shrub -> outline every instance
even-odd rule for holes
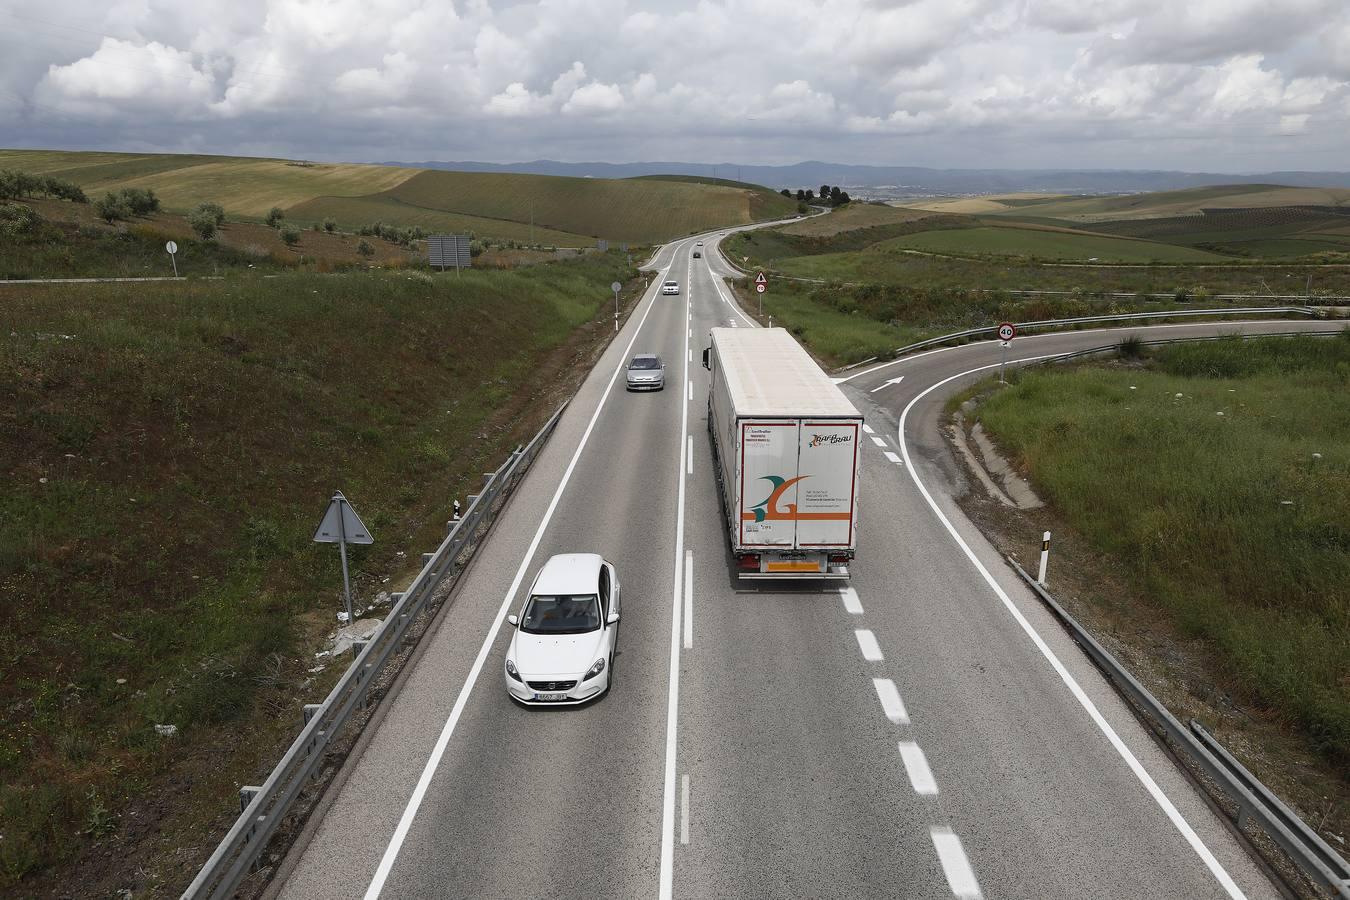
[[[270,227],[276,227],[285,219],[283,210],[275,206],[270,209],[265,218],[265,223]]]
[[[280,236],[284,243],[289,247],[293,247],[299,243],[300,239],[300,231],[296,227],[289,225],[285,225],[280,230]]]
[[[95,204],[95,210],[98,216],[110,224],[116,221],[128,219],[131,213],[122,197],[109,192]]]
[[[191,211],[187,217],[188,223],[201,240],[210,240],[216,236],[218,225],[214,212],[205,208],[205,203]]]
[[[49,176],[42,178],[42,191],[52,197],[79,203],[87,203],[88,199],[84,191],[77,184]]]
[[[23,205],[6,203],[0,203],[0,235],[13,238],[30,235],[37,232],[42,224],[42,218],[38,213],[29,207]]]
[[[1119,354],[1122,358],[1135,359],[1141,358],[1144,353],[1144,346],[1142,338],[1138,335],[1130,335],[1121,341],[1118,345],[1118,350]]]
[[[224,208],[219,204],[214,202],[202,202],[196,209],[208,214],[212,216],[215,224],[218,227],[224,224],[226,220]]]
[[[20,199],[30,196],[36,192],[40,183],[38,179],[20,170],[0,170],[0,199]]]
[[[336,230],[337,224],[335,220],[331,218],[325,218],[322,223],[323,230],[328,233],[334,233]]]
[[[356,249],[361,256],[368,259],[374,255],[374,247],[366,240],[363,239],[358,242]]]
[[[478,241],[470,241],[470,254],[471,258],[479,257],[484,251],[484,242]]]
[[[118,197],[133,215],[142,216],[158,211],[160,207],[160,201],[151,189],[133,188],[124,188],[119,192]]]

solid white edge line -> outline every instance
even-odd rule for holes
[[[959,900],[982,900],[982,894],[975,876],[958,836],[950,828],[940,827],[931,827],[930,837],[941,864],[950,889]]]
[[[661,841],[658,881],[658,895],[661,900],[670,900],[673,896],[673,871],[676,763],[677,759],[677,725],[681,632],[681,573],[684,551],[684,527],[686,480],[684,460],[679,467],[675,537],[671,632],[669,654],[668,699],[666,729]],[[681,437],[688,433],[688,404],[682,404]],[[691,292],[685,292],[686,323],[692,322]],[[688,379],[692,348],[685,364],[684,379]],[[687,275],[692,276],[692,257]],[[685,450],[686,442],[680,441],[681,451]]]
[[[901,741],[898,745],[900,755],[914,791],[918,794],[925,796],[937,795],[939,790],[924,753],[917,743],[910,741]]]
[[[682,845],[687,845],[689,841],[689,810],[690,788],[690,775],[686,773],[681,776],[681,834],[680,841]]]
[[[490,651],[511,603],[565,489],[630,352],[650,312],[655,306],[654,295],[623,352],[549,504],[482,645],[470,671],[386,849],[375,874],[364,896],[368,900],[378,898],[397,858],[398,854]]]
[[[993,363],[950,376],[929,386],[908,402],[899,419],[897,438],[909,474],[929,506],[947,531],[1015,620],[1054,669],[1073,695],[1141,783],[1231,898],[1237,900],[1246,896],[1104,717],[1076,680],[1018,608],[945,515],[918,475],[913,465],[905,438],[905,427],[909,413],[922,398],[948,382],[982,371],[999,367],[1000,363]],[[1018,362],[1029,362],[1062,354],[1048,354],[1040,357],[1026,358]]]
[[[888,678],[874,678],[873,683],[879,701],[888,720],[895,724],[909,724],[910,721],[907,712],[894,681]]]
[[[857,593],[856,589],[851,586],[847,586],[840,589],[841,597],[846,611],[853,615],[861,615],[864,611]]]
[[[901,464],[902,462],[899,456],[891,450],[884,451],[884,456],[891,462],[897,464]]]
[[[727,296],[723,278],[713,273],[709,273],[713,275],[713,282],[720,296],[746,324],[756,328],[757,324],[754,320],[749,318],[740,310],[739,305]]]
[[[884,657],[873,632],[868,629],[855,629],[855,636],[864,659],[870,662],[883,661]]]
[[[693,598],[693,554],[691,550],[685,550],[684,596],[683,647],[687,650],[692,649],[693,643],[693,614],[692,610]]]

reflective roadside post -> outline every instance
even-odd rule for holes
[[[616,281],[611,284],[611,288],[614,294],[615,300],[615,312],[614,317],[615,331],[618,332],[619,310],[619,295],[623,285],[620,282]]]

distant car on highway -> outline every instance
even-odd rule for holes
[[[693,258],[701,258],[701,253],[700,251],[696,249],[693,253]]]
[[[667,295],[678,295],[680,292],[680,287],[678,281],[672,280],[668,280],[663,283],[662,290],[662,294]]]
[[[626,380],[628,390],[662,390],[664,386],[664,363],[658,355],[643,353],[634,356],[627,367]]]
[[[702,247],[705,243],[701,240],[700,240],[696,242],[696,246],[698,247]]]
[[[518,702],[531,705],[576,705],[596,698],[610,689],[620,610],[620,587],[615,568],[596,553],[557,554],[549,559],[536,576],[519,615],[510,615],[507,620],[516,630],[505,655],[504,676],[509,695]]]

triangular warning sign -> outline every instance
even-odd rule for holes
[[[339,492],[334,495],[313,538],[313,542],[337,543],[341,540],[349,544],[373,544],[373,538],[345,497]]]
[[[755,279],[755,284],[767,284],[767,279],[764,273],[762,271],[758,273]]]

